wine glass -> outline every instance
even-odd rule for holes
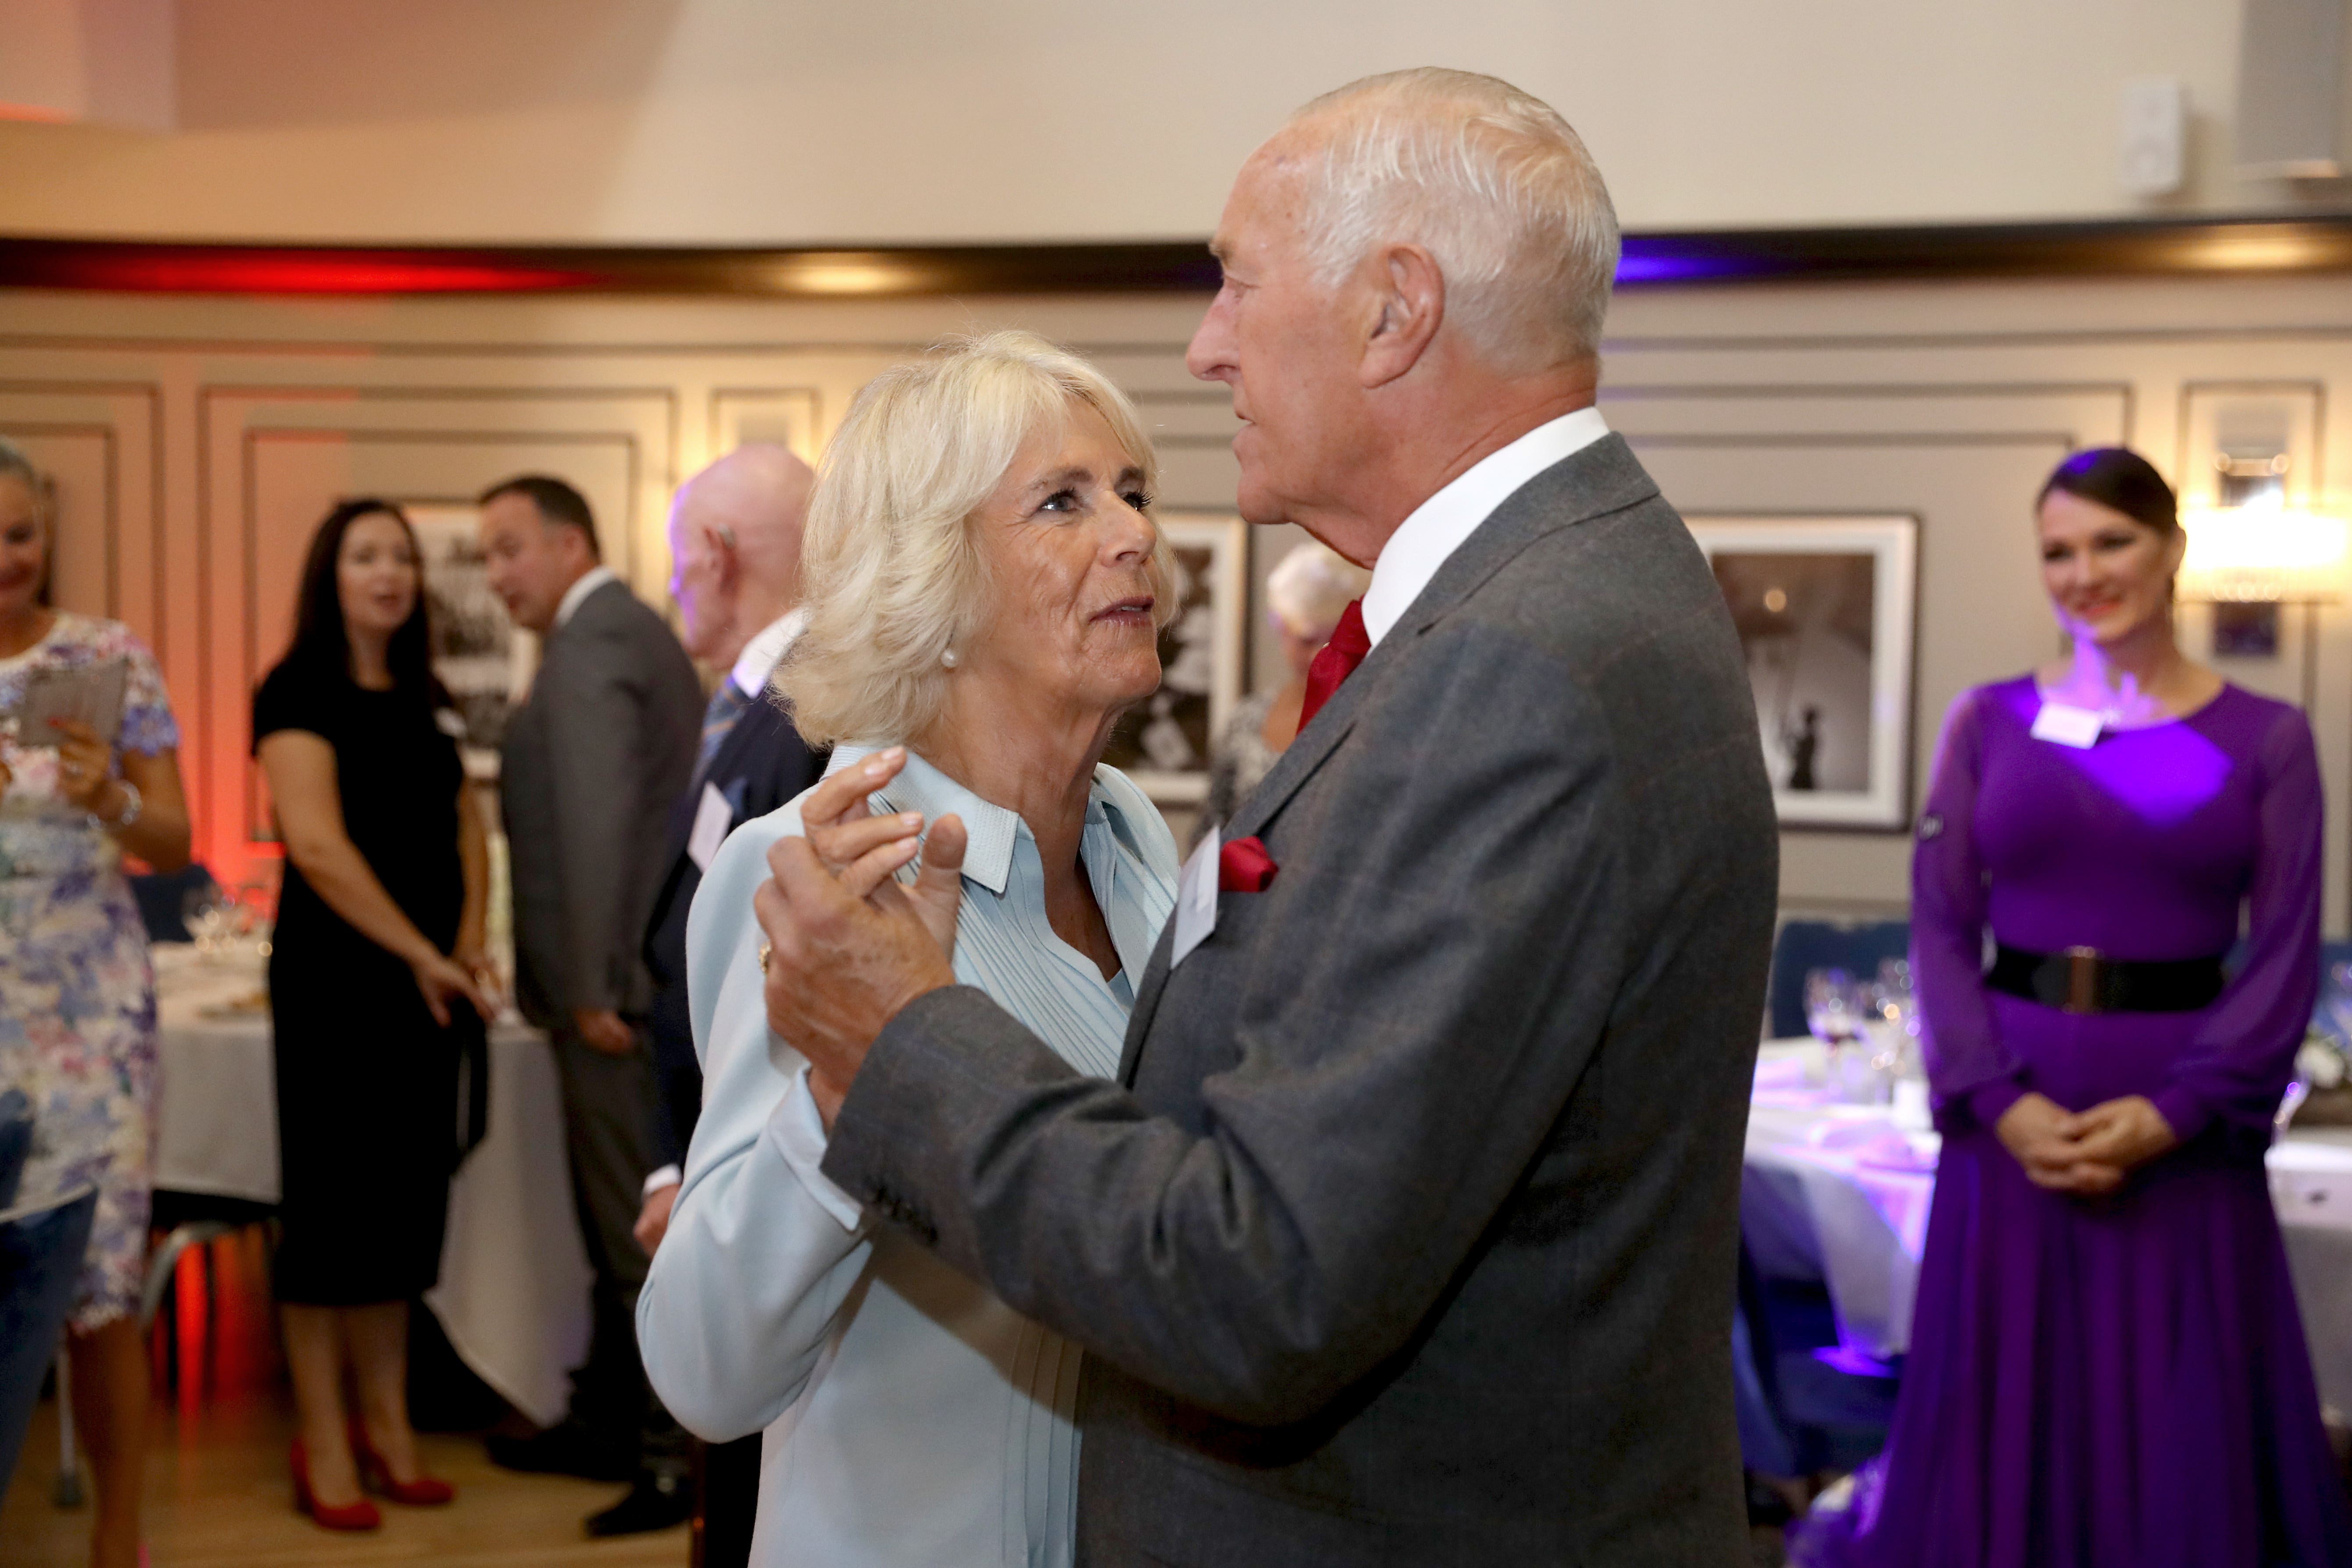
[[[216,886],[208,885],[189,889],[181,900],[183,920],[199,954],[208,958],[215,952],[230,931],[232,910]]]
[[[1865,999],[1863,989],[1843,968],[1828,967],[1808,972],[1805,981],[1805,1007],[1809,1031],[1823,1045],[1826,1076],[1831,1087],[1843,1098],[1850,1095],[1855,1049],[1862,1040]]]
[[[265,959],[269,955],[278,890],[268,879],[257,876],[241,881],[233,894],[236,936],[240,946],[250,945],[256,957]]]
[[[1810,1032],[1825,1045],[1833,1047],[1853,1042],[1860,1035],[1860,996],[1851,973],[1841,968],[1830,967],[1808,971],[1804,983],[1805,1013]]]

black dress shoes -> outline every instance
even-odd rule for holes
[[[522,1472],[568,1475],[596,1481],[616,1482],[634,1479],[639,1472],[635,1443],[602,1436],[583,1422],[569,1418],[557,1426],[523,1438],[494,1435],[485,1439],[488,1458],[501,1468]]]
[[[660,1531],[688,1521],[693,1510],[691,1477],[647,1468],[637,1472],[630,1492],[614,1506],[590,1517],[584,1521],[588,1535],[600,1538]]]

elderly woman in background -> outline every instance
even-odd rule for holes
[[[126,853],[163,872],[187,864],[191,831],[176,758],[178,730],[152,654],[121,624],[55,609],[47,601],[55,544],[37,474],[21,450],[0,440],[0,710],[18,710],[35,676],[79,669],[122,692],[119,716],[102,735],[83,723],[56,722],[50,734],[16,733],[0,745],[0,1065],[28,1099],[34,1136],[14,1202],[0,1196],[0,1212],[63,1205],[88,1193],[96,1196],[68,1330],[75,1414],[91,1460],[97,1492],[90,1562],[98,1568],[129,1568],[138,1561],[148,1387],[146,1354],[138,1317],[146,1257],[156,1079],[155,998],[144,928],[121,868]],[[10,1364],[36,1348],[21,1338],[0,1350]],[[5,1447],[6,1409],[0,1407],[0,1447]]]
[[[1267,578],[1268,622],[1279,640],[1290,678],[1279,688],[1246,697],[1236,707],[1213,754],[1207,793],[1192,833],[1195,840],[1210,827],[1222,824],[1271,768],[1297,734],[1308,674],[1316,655],[1330,641],[1350,605],[1360,599],[1372,575],[1318,541],[1297,544],[1284,556]]]
[[[826,858],[880,875],[913,853],[887,847],[917,816],[929,823],[923,870],[909,889],[880,891],[927,902],[963,983],[982,988],[1085,1072],[1114,1074],[1137,983],[1173,900],[1174,846],[1158,812],[1133,784],[1097,762],[1115,721],[1158,686],[1157,629],[1172,611],[1169,554],[1148,512],[1154,457],[1129,402],[1091,365],[1025,333],[1003,332],[887,373],[861,393],[827,454],[804,538],[810,623],[777,679],[810,743],[836,745],[828,778],[790,806],[735,832],[711,864],[688,925],[691,1012],[709,1089],[671,1224],[638,1305],[640,1335],[652,1384],[687,1426],[714,1441],[769,1428],[753,1561],[764,1564],[1070,1563],[1078,1438],[1072,1421],[1079,1352],[849,1200],[821,1173],[826,1123],[803,1061],[768,1028],[754,899],[779,838],[805,832]]]
[[[2181,653],[2171,621],[2172,583],[2185,549],[2172,490],[2137,453],[2105,447],[2075,454],[2048,479],[2036,508],[2043,584],[2073,648],[2069,659],[1961,694],[1948,718],[1914,855],[1914,947],[1942,1147],[1907,1363],[1887,1451],[1859,1478],[1853,1507],[1811,1520],[1792,1550],[1801,1563],[1893,1568],[2340,1568],[2352,1563],[2352,1521],[2326,1435],[2263,1162],[2274,1112],[2311,1016],[2317,984],[2324,806],[2312,731],[2302,711],[2233,686]],[[2222,968],[2243,917],[2247,951],[2232,974]]]
[[[431,668],[421,557],[410,521],[392,502],[364,499],[339,504],[317,529],[302,571],[292,644],[256,692],[252,730],[287,854],[269,973],[282,1175],[281,1237],[273,1268],[299,1424],[289,1455],[297,1509],[328,1530],[373,1530],[382,1518],[362,1488],[410,1506],[447,1504],[454,1489],[421,1470],[404,1396],[408,1302],[436,1282],[457,1146],[460,1060],[472,1060],[478,1096],[486,1083],[484,1034],[492,975],[484,943],[488,863],[482,815],[470,801],[453,733],[463,730]],[[358,1397],[356,1411],[345,1408],[346,1373]]]

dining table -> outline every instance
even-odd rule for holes
[[[569,1401],[569,1373],[586,1358],[591,1328],[591,1273],[572,1194],[556,1065],[545,1036],[509,1015],[488,1031],[488,1115],[483,1135],[453,1177],[439,1279],[423,1298],[461,1360],[499,1394],[541,1426],[561,1421]],[[275,1205],[280,1195],[277,1102],[265,960],[255,942],[214,944],[159,943],[153,949],[159,1014],[159,1091],[155,1183],[157,1190]]]
[[[1839,1342],[1818,1354],[1843,1371],[1887,1373],[1906,1352],[1933,1196],[1939,1137],[1929,1128],[1902,1125],[1889,1105],[1850,1103],[1829,1087],[1825,1047],[1811,1039],[1768,1041],[1759,1052],[1747,1133],[1741,1201],[1742,1236],[1751,1261],[1762,1278],[1825,1285]],[[2322,1399],[2339,1412],[2352,1413],[2352,1129],[2290,1127],[2266,1153],[2268,1177]]]

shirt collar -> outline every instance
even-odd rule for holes
[[[607,584],[619,581],[615,573],[601,563],[593,567],[574,582],[560,600],[551,630],[562,628],[588,596]]]
[[[952,813],[962,819],[969,837],[961,874],[1001,898],[1007,891],[1015,844],[1029,830],[1016,812],[987,801],[940,770],[909,748],[906,763],[896,779],[871,798],[881,811],[919,811],[928,823]],[[1140,842],[1139,832],[1106,794],[1098,769],[1087,803],[1086,839],[1090,849],[1099,829],[1108,829],[1129,846]],[[826,769],[827,777],[885,749],[877,745],[844,745],[835,748]],[[1098,885],[1097,897],[1108,911],[1110,900],[1105,886]]]
[[[776,668],[806,625],[808,615],[805,607],[796,607],[753,636],[732,668],[729,679],[744,696],[756,698],[764,690]]]
[[[1536,476],[1610,433],[1597,407],[1586,407],[1540,425],[1475,463],[1414,510],[1398,528],[1382,549],[1361,602],[1361,614],[1369,641],[1375,647],[1403,616],[1444,563],[1494,510]]]
[[[920,812],[929,823],[951,813],[962,818],[969,838],[961,873],[1001,897],[1008,885],[1013,846],[1022,826],[1017,813],[986,801],[929,763],[909,747],[905,766],[889,784],[871,797],[878,810]],[[885,748],[872,745],[844,745],[835,747],[825,773],[828,777]]]

